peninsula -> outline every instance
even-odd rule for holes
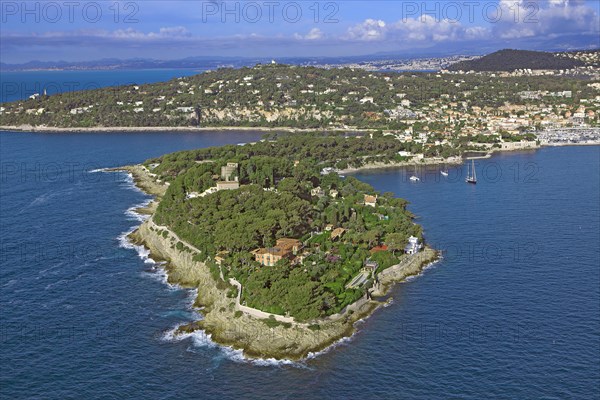
[[[249,357],[285,359],[300,359],[322,350],[354,332],[356,322],[368,316],[388,299],[384,297],[393,283],[420,272],[422,268],[437,259],[437,252],[425,245],[421,227],[414,223],[406,201],[395,197],[390,193],[378,193],[371,186],[351,177],[341,177],[331,169],[343,159],[373,155],[395,154],[399,142],[396,138],[380,135],[290,134],[269,137],[256,143],[179,152],[148,160],[142,165],[126,167],[140,188],[156,196],[155,202],[142,211],[151,215],[130,237],[133,241],[150,249],[153,258],[165,261],[170,282],[198,290],[195,306],[202,309],[203,319],[179,327],[176,333],[180,335],[203,329],[217,343],[240,349]]]
[[[154,84],[136,84],[46,96],[43,92],[31,94],[29,99],[0,104],[0,129],[47,131],[185,131],[227,129],[361,131],[379,131],[395,135],[415,151],[430,157],[456,155],[467,147],[514,147],[517,142],[535,142],[537,134],[557,129],[584,129],[600,127],[600,75],[598,68],[600,51],[554,54],[541,53],[535,57],[528,53],[504,51],[471,62],[454,64],[448,69],[430,73],[366,71],[355,67],[331,68],[270,64],[236,69],[225,68]],[[532,64],[523,60],[536,60]]]
[[[166,260],[170,282],[199,290],[195,305],[202,308],[203,319],[177,328],[180,335],[203,329],[218,343],[241,349],[249,357],[299,359],[324,349],[354,332],[356,322],[370,315],[383,301],[392,284],[418,272],[438,257],[436,251],[426,246],[421,230],[406,207],[406,202],[343,174],[357,169],[460,162],[466,153],[534,149],[542,145],[598,144],[600,140],[600,75],[597,68],[599,51],[537,57],[541,63],[522,64],[528,54],[514,53],[504,71],[487,71],[498,54],[434,73],[373,72],[352,68],[322,68],[273,64],[238,69],[226,68],[160,83],[123,86],[48,96],[36,92],[29,99],[0,105],[1,129],[51,131],[195,131],[255,129],[267,132],[260,142],[173,153],[127,168],[141,188],[156,197],[156,201],[142,211],[151,215],[130,237],[150,249],[155,259]],[[538,69],[547,66],[564,69]]]

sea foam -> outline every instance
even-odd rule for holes
[[[129,189],[131,189],[137,192],[141,193],[146,194],[146,193],[136,186],[135,183],[133,176],[130,172],[122,171],[115,171],[118,172],[123,177],[121,181],[123,184],[119,186]]]
[[[280,360],[272,358],[264,359],[257,359],[244,356],[243,351],[239,349],[235,349],[230,346],[221,345],[213,341],[211,335],[202,330],[196,330],[190,333],[176,333],[180,325],[178,325],[164,333],[161,340],[168,342],[174,342],[183,341],[188,339],[192,341],[193,346],[201,348],[218,349],[225,358],[234,362],[241,363],[246,363],[258,366],[292,366],[301,368],[306,366],[301,362],[284,359]]]
[[[109,171],[108,168],[101,168],[97,169],[89,170],[88,173],[108,173],[113,171]]]
[[[129,220],[133,220],[137,221],[142,222],[146,221],[149,217],[148,215],[138,213],[136,210],[139,208],[143,208],[148,206],[152,201],[152,200],[153,199],[149,198],[140,203],[129,208],[125,211],[125,215],[127,216]]]
[[[435,265],[443,260],[442,256],[439,257],[439,258],[432,262],[424,266],[418,274],[409,276],[400,282],[401,283],[411,282],[425,274],[426,271],[433,268]]]

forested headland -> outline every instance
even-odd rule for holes
[[[365,295],[371,286],[376,273],[397,263],[405,256],[403,250],[411,235],[422,241],[421,227],[413,223],[413,217],[406,208],[407,202],[388,193],[379,193],[370,186],[352,177],[342,177],[324,168],[337,165],[340,160],[353,160],[371,156],[395,158],[399,141],[383,136],[303,135],[295,134],[268,138],[258,143],[179,152],[146,161],[144,165],[161,181],[169,182],[169,188],[163,197],[153,218],[157,224],[168,226],[181,238],[201,251],[196,257],[210,267],[216,280],[234,278],[243,285],[242,301],[245,305],[275,314],[291,316],[298,321],[308,321],[334,314]],[[252,251],[258,248],[271,248],[282,238],[300,240],[302,248],[294,258],[283,258],[270,267],[257,262]],[[216,185],[223,167],[229,163],[237,164],[235,178],[241,185],[239,189],[217,191],[201,197],[189,195],[201,193]],[[359,285],[349,285],[353,279],[364,270],[368,262],[375,270]],[[229,288],[231,297],[237,295],[235,288]]]

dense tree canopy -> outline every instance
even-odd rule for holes
[[[412,216],[406,209],[407,201],[393,197],[391,193],[379,194],[369,185],[353,177],[342,178],[335,173],[321,174],[322,167],[351,154],[370,154],[377,152],[396,151],[394,141],[383,137],[371,139],[290,135],[252,145],[228,146],[175,153],[147,161],[146,165],[161,178],[171,181],[154,217],[158,224],[168,226],[184,240],[202,251],[200,258],[213,269],[216,279],[233,277],[243,284],[242,301],[248,305],[269,312],[294,316],[297,320],[309,320],[338,312],[362,296],[370,285],[370,281],[359,287],[348,287],[349,282],[363,269],[368,258],[377,261],[381,270],[397,263],[409,236],[421,237],[421,228],[412,222]],[[295,238],[303,242],[302,262],[284,259],[269,267],[259,264],[249,252],[260,247],[272,247],[279,238]],[[219,191],[202,197],[189,198],[188,193],[203,191],[215,185],[215,176],[227,162],[237,162],[240,189]],[[375,208],[364,204],[365,194],[378,196]],[[371,249],[386,243],[390,250],[373,253]],[[213,260],[218,253],[226,257],[219,268]],[[332,237],[332,228],[343,229],[341,236]],[[321,192],[310,192],[319,187]]]

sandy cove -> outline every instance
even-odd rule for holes
[[[325,349],[342,339],[352,336],[356,329],[355,324],[370,315],[384,303],[376,300],[362,301],[360,306],[344,313],[335,321],[328,318],[313,321],[309,324],[280,324],[274,327],[267,326],[266,322],[236,310],[236,299],[227,296],[231,286],[223,281],[213,279],[209,269],[204,263],[194,260],[196,253],[194,247],[178,238],[176,234],[165,228],[154,225],[151,216],[155,210],[157,203],[166,190],[167,186],[156,182],[145,167],[138,165],[114,169],[128,172],[133,176],[135,184],[142,190],[156,197],[156,201],[138,211],[151,215],[149,219],[130,235],[130,240],[149,249],[152,259],[166,261],[166,268],[169,283],[177,284],[185,288],[197,289],[197,297],[193,306],[201,309],[203,319],[178,327],[176,334],[184,334],[199,330],[205,331],[216,343],[242,350],[245,356],[250,358],[299,360]],[[393,285],[409,276],[416,275],[425,267],[438,259],[437,252],[427,247],[420,255],[400,266],[392,267],[380,275],[380,283],[375,292],[378,297],[388,293]],[[184,246],[177,249],[178,241]]]

